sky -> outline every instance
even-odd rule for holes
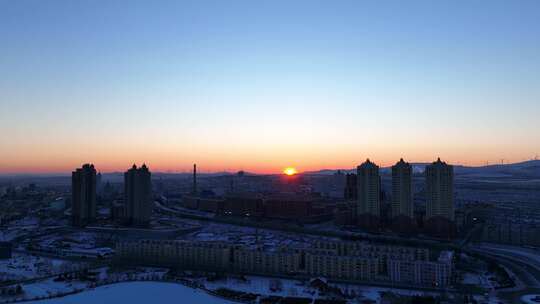
[[[290,165],[301,171],[329,168],[353,168],[368,157],[383,167],[394,163],[402,157],[411,162],[425,162],[440,158],[452,164],[477,165],[528,160],[540,153],[540,1],[454,1],[362,1],[200,0],[194,1],[0,0],[0,173],[31,173],[68,172],[90,161],[102,172],[123,171],[135,163],[146,163],[152,171],[184,172],[196,163],[202,172],[243,170],[262,173],[276,173]]]

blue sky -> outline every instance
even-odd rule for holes
[[[0,143],[0,172],[64,171],[89,160],[107,170],[121,169],[133,162],[145,161],[159,170],[184,170],[195,160],[210,170],[241,169],[271,173],[285,166],[298,166],[300,170],[324,167],[352,167],[368,157],[384,165],[403,157],[412,161],[428,161],[440,156],[451,162],[475,165],[501,160],[520,161],[540,154],[540,2],[534,1],[58,1],[0,1],[0,131],[7,136]]]

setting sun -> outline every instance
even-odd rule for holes
[[[284,169],[283,173],[289,176],[295,175],[297,172],[297,170],[296,169],[292,167],[287,167],[289,168]]]

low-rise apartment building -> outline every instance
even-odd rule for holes
[[[274,248],[207,241],[183,241],[142,240],[119,242],[116,249],[117,261],[130,264],[176,267],[184,269],[231,272],[244,274],[275,275],[297,275],[305,277],[321,277],[344,281],[394,283],[404,285],[411,285],[440,288],[449,286],[452,280],[453,266],[453,252],[443,251],[437,260],[429,260],[430,253],[428,249],[400,246],[374,244],[367,242],[317,241],[307,248],[294,248],[286,247]]]
[[[116,252],[116,256],[117,260],[123,263],[177,267],[192,269],[213,270],[228,270],[230,261],[231,246],[221,242],[203,242],[181,241],[147,240],[141,240],[139,241],[125,241],[117,243]]]

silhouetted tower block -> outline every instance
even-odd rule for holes
[[[124,174],[124,185],[125,189],[124,193],[125,211],[125,218],[127,223],[131,225],[142,226],[148,226],[152,212],[152,193],[151,174],[145,163],[143,166],[138,169],[135,165]]]
[[[399,216],[405,216],[413,219],[413,201],[412,178],[412,166],[401,158],[400,161],[393,166],[392,167],[392,206],[391,210],[393,219]]]
[[[433,217],[442,217],[452,222],[454,221],[454,204],[453,181],[454,177],[453,170],[453,166],[449,165],[439,159],[426,167],[425,171],[426,179],[426,221]]]
[[[357,191],[358,199],[357,210],[358,214],[369,214],[376,217],[380,217],[380,186],[379,167],[368,159],[357,168]]]
[[[347,200],[352,200],[356,201],[358,198],[358,194],[357,189],[358,191],[357,179],[357,175],[353,173],[346,175],[346,178],[344,192],[344,198]]]
[[[99,171],[96,176],[96,193],[101,195],[103,189],[102,180],[102,175]]]
[[[93,164],[86,164],[72,172],[72,225],[82,227],[90,223],[95,222],[96,218],[96,171]]]

